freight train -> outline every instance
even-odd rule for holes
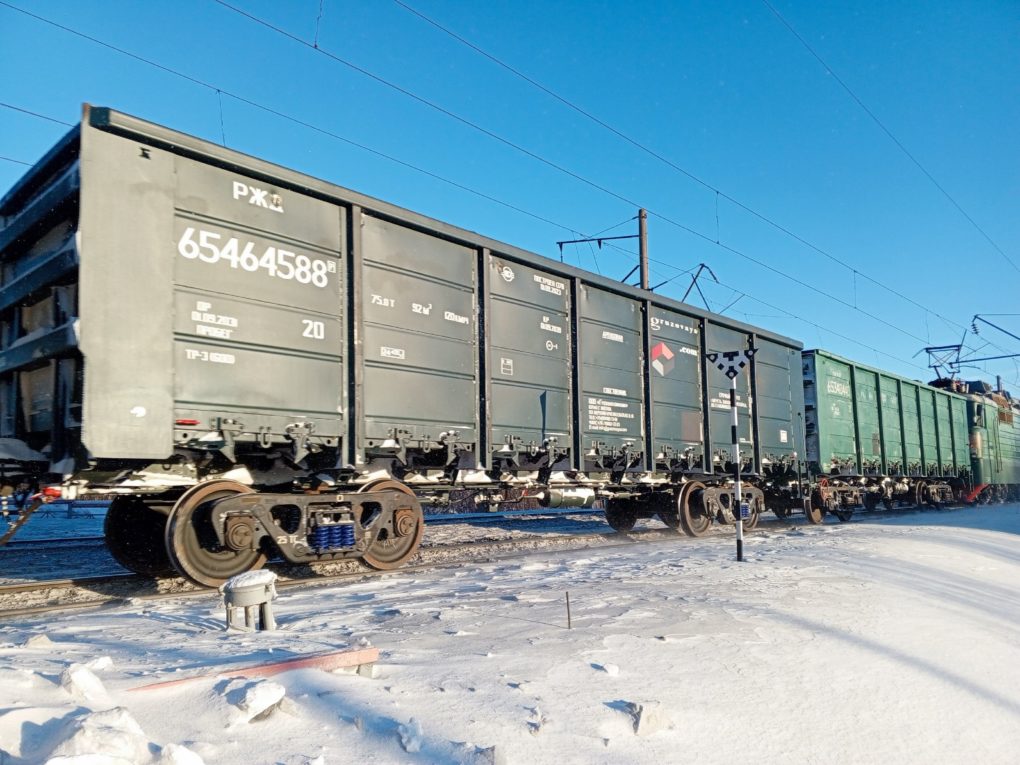
[[[695,536],[746,511],[749,527],[768,509],[782,517],[800,511],[816,523],[828,512],[846,520],[854,507],[1015,497],[1020,459],[1016,405],[999,391],[936,389],[813,350],[790,338],[565,265],[372,198],[112,110],[85,106],[82,120],[0,199],[0,467],[7,492],[55,479],[61,493],[110,496],[105,532],[113,556],[128,569],[153,576],[173,570],[207,587],[264,564],[270,555],[298,564],[355,557],[381,570],[400,566],[416,553],[425,527],[421,504],[441,505],[466,491],[489,508],[527,496],[547,507],[584,507],[602,501],[609,525],[623,531],[648,516]],[[737,379],[735,432],[731,425],[730,381],[706,356],[753,349],[753,358]],[[732,438],[740,443],[741,509],[734,495]]]

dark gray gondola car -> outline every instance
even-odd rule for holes
[[[86,107],[83,120],[0,200],[0,319],[0,447],[4,464],[57,475],[65,486],[115,496],[106,527],[113,553],[129,568],[153,574],[171,568],[210,586],[261,564],[276,550],[295,563],[355,556],[381,568],[401,565],[415,553],[424,527],[419,499],[438,504],[465,487],[490,505],[526,494],[554,507],[585,506],[603,498],[611,524],[622,529],[651,514],[695,534],[732,515],[728,380],[703,358],[707,352],[756,347],[753,365],[739,380],[746,497],[758,515],[768,505],[781,514],[798,505],[803,406],[798,342],[558,263],[336,186],[108,109]]]

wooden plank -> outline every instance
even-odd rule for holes
[[[7,530],[0,539],[0,546],[4,546],[30,518],[44,503],[41,498],[32,503],[29,507],[24,509],[19,513],[19,517]]]
[[[144,685],[129,689],[131,691],[144,691],[175,686],[210,677],[264,677],[298,669],[313,668],[325,671],[356,667],[376,662],[379,657],[379,649],[375,647],[361,648],[319,653],[231,670],[224,670],[220,668],[211,668],[207,673]]]

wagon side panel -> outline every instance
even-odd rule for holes
[[[578,307],[579,404],[581,445],[582,451],[598,455],[598,459],[588,461],[588,470],[596,470],[608,461],[631,455],[635,458],[643,453],[644,429],[643,399],[644,395],[642,336],[642,315],[637,301],[581,282],[578,289]]]
[[[882,431],[882,448],[885,459],[885,473],[892,476],[902,475],[904,468],[903,435],[902,415],[899,388],[897,380],[886,375],[879,375],[879,400],[881,409]]]
[[[487,260],[489,297],[486,321],[488,375],[491,382],[489,404],[490,442],[494,456],[541,448],[545,445],[568,449],[573,439],[571,400],[571,308],[569,283],[562,277],[491,254]]]
[[[803,413],[800,401],[802,397],[801,365],[799,352],[763,338],[756,338],[757,351],[753,359],[755,390],[755,409],[758,419],[758,437],[762,460],[772,464],[791,462],[802,447],[800,431]]]
[[[81,351],[84,357],[82,441],[93,457],[165,459],[173,452],[174,366],[174,156],[104,132],[82,128],[82,182],[79,243],[81,261],[79,303]]]
[[[286,440],[288,428],[301,422],[316,437],[337,445],[343,429],[344,331],[343,295],[345,211],[335,205],[280,188],[237,171],[228,170],[183,157],[176,157],[171,246],[162,245],[156,252],[173,263],[174,412],[179,442],[191,435],[180,423],[198,420],[193,432],[226,425],[251,439],[253,433],[277,444]]]
[[[876,372],[854,365],[856,432],[862,474],[881,474],[883,470],[884,455],[882,449],[881,428],[882,422],[879,391],[879,380]]]
[[[440,442],[472,451],[478,443],[478,400],[477,257],[474,249],[365,213],[361,222],[361,302],[363,342],[362,403],[364,450],[378,449],[384,442],[394,441],[425,449]]]
[[[665,465],[671,465],[682,459],[690,469],[702,467],[704,433],[700,346],[703,323],[699,318],[652,305],[650,309],[648,362],[652,409],[652,448],[657,461]]]

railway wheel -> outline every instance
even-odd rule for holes
[[[243,484],[228,480],[213,480],[194,486],[178,499],[171,512],[166,527],[165,543],[170,561],[179,572],[196,583],[210,587],[218,587],[235,575],[260,568],[265,564],[267,557],[263,552],[250,550],[236,551],[220,545],[211,522],[211,511],[216,501],[240,494],[254,493],[253,489]]]
[[[425,523],[420,504],[411,489],[401,482],[390,479],[382,479],[364,484],[358,492],[382,492],[387,491],[406,496],[406,501],[395,509],[392,526],[386,525],[380,526],[371,544],[363,557],[364,562],[371,567],[380,570],[389,570],[399,568],[412,558],[417,551],[423,536]]]
[[[853,508],[840,508],[833,511],[836,516],[840,522],[845,523],[850,521],[852,517],[853,513]]]
[[[713,520],[706,510],[703,498],[706,488],[705,484],[698,481],[692,481],[682,485],[677,494],[677,506],[681,527],[686,534],[693,537],[698,537],[704,535],[712,525]]]
[[[829,497],[828,481],[824,478],[819,478],[815,487],[811,492],[810,497],[805,503],[805,515],[808,521],[813,524],[821,524],[824,518],[825,512]]]
[[[777,504],[777,505],[772,507],[771,509],[776,518],[781,520],[785,520],[789,518],[791,514],[791,510],[789,508]]]
[[[634,510],[631,502],[627,500],[615,499],[608,499],[606,506],[605,515],[607,523],[617,532],[629,532],[634,528],[637,518],[637,512]]]
[[[863,503],[866,510],[871,511],[875,511],[880,503],[884,501],[884,495],[874,492],[866,492],[864,495],[864,501]]]
[[[939,509],[940,503],[932,491],[930,484],[926,481],[920,481],[917,485],[915,491],[915,504],[919,509],[926,506],[935,509]]]
[[[805,501],[805,516],[809,523],[817,525],[823,523],[824,513],[821,505],[819,504],[813,498]]]
[[[174,570],[167,553],[165,542],[165,530],[167,522],[167,514],[155,509],[137,496],[118,496],[111,503],[106,514],[104,524],[104,534],[107,546],[114,559],[122,566],[132,572],[146,576],[158,576],[172,574]]]

